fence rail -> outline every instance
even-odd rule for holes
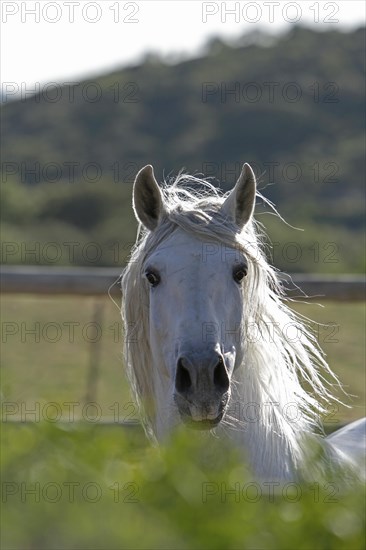
[[[94,296],[100,296],[109,294],[120,295],[120,277],[121,269],[109,268],[91,268],[59,267],[55,268],[36,266],[1,266],[1,282],[0,289],[2,293],[19,294],[24,293],[47,294],[55,295],[60,294]],[[320,299],[356,301],[365,300],[365,277],[357,275],[294,274],[290,276],[284,276],[283,280],[287,295],[293,297],[312,299]]]

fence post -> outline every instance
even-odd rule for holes
[[[100,373],[100,363],[101,347],[103,335],[102,324],[105,304],[104,300],[97,299],[94,305],[93,322],[97,328],[98,333],[100,336],[94,341],[89,342],[89,366],[87,375],[85,399],[85,403],[96,402],[97,394],[97,389]]]

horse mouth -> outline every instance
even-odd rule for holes
[[[203,431],[211,430],[218,426],[224,417],[227,409],[228,402],[230,395],[228,391],[221,399],[216,408],[217,415],[214,418],[212,407],[208,407],[211,411],[207,410],[207,416],[205,412],[201,411],[201,414],[197,415],[194,413],[192,414],[191,406],[187,400],[176,394],[175,393],[174,399],[182,422],[190,429]]]
[[[221,421],[224,415],[224,411],[222,411],[216,418],[212,419],[194,420],[190,415],[182,414],[181,413],[181,417],[183,421],[190,429],[199,430],[210,430],[216,427]]]

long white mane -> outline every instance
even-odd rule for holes
[[[242,316],[241,338],[245,347],[245,363],[233,375],[232,405],[220,429],[228,432],[238,430],[245,431],[258,461],[263,464],[276,463],[279,477],[288,474],[290,469],[297,469],[304,460],[304,445],[300,434],[309,434],[321,429],[320,417],[327,403],[332,400],[331,384],[338,384],[338,380],[332,372],[309,327],[309,323],[287,306],[278,272],[266,261],[265,242],[260,224],[251,220],[240,234],[231,221],[220,214],[220,208],[226,197],[208,181],[180,173],[176,179],[162,185],[166,211],[160,225],[152,232],[145,230],[140,234],[122,278],[122,317],[125,329],[125,362],[134,397],[140,407],[146,431],[153,437],[156,411],[153,395],[151,364],[152,355],[149,344],[149,294],[145,285],[140,283],[144,262],[158,246],[179,227],[199,239],[244,252],[249,264],[248,276],[244,280],[245,307]],[[257,416],[255,422],[247,422],[248,403]]]

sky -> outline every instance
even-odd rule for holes
[[[246,1],[152,0],[121,1],[117,0],[67,0],[13,1],[1,0],[1,49],[0,58],[1,95],[7,99],[12,99],[17,94],[31,90],[38,91],[52,83],[63,84],[67,82],[74,82],[141,61],[148,52],[160,54],[170,62],[198,55],[209,39],[216,36],[230,42],[251,31],[266,31],[273,34],[283,31],[295,24],[302,24],[321,29],[348,30],[365,24],[365,1],[340,0],[336,2],[308,0],[293,2],[282,0]]]

